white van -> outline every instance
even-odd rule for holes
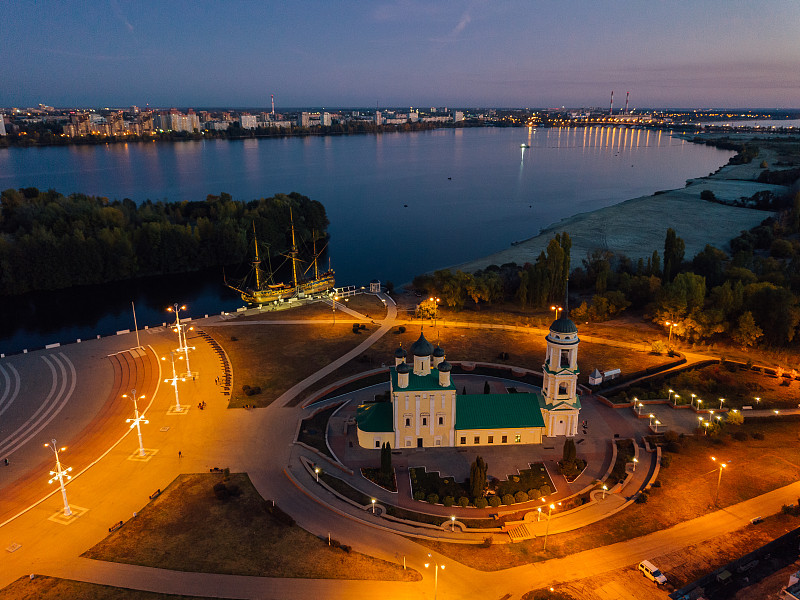
[[[653,564],[646,560],[643,561],[638,564],[638,570],[647,578],[659,584],[665,584],[667,580],[665,576]]]

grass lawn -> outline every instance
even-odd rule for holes
[[[352,349],[365,339],[365,334],[354,335],[349,324],[281,325],[225,326],[207,328],[208,333],[223,346],[231,361],[234,381],[229,407],[241,407],[248,404],[258,407],[267,406],[290,387]],[[242,391],[242,385],[262,388],[261,394],[246,396]],[[375,326],[368,326],[368,330],[374,330]]]
[[[207,597],[164,594],[94,584],[38,575],[31,581],[28,576],[22,577],[0,591],[0,596],[5,600],[58,600],[69,599],[92,600],[207,600]]]
[[[462,563],[490,571],[572,554],[585,550],[645,535],[713,511],[718,473],[710,456],[729,461],[720,485],[719,505],[723,507],[746,500],[796,481],[800,476],[800,437],[796,422],[745,423],[740,430],[750,433],[763,432],[765,440],[736,441],[726,434],[718,438],[696,436],[684,438],[680,452],[672,455],[670,467],[661,469],[658,479],[663,487],[653,489],[647,503],[631,505],[619,513],[602,521],[578,530],[549,536],[547,554],[541,551],[541,539],[484,548],[455,544],[420,542]]]
[[[246,474],[232,474],[230,483],[239,487],[242,495],[222,501],[216,498],[212,487],[223,480],[223,474],[187,474],[180,476],[157,498],[146,506],[138,515],[84,554],[87,558],[185,571],[257,576],[311,578],[393,580],[415,581],[420,578],[418,573],[384,561],[333,547],[297,526],[289,526],[275,519],[265,508],[266,503],[255,490]]]

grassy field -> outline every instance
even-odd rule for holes
[[[222,501],[216,498],[212,486],[223,481],[223,474],[189,474],[179,476],[161,495],[145,507],[138,515],[84,554],[87,558],[185,571],[257,576],[309,578],[396,580],[414,581],[420,578],[417,572],[357,553],[335,548],[300,528],[282,523],[265,510],[265,502],[253,487],[246,474],[232,474],[230,484],[237,485],[242,495]]]
[[[206,597],[164,594],[100,585],[44,576],[37,576],[32,580],[26,576],[17,580],[0,591],[0,597],[4,600],[62,600],[66,599],[79,600],[207,600]]]
[[[800,478],[800,435],[796,422],[776,422],[771,423],[745,423],[740,430],[750,433],[759,432],[764,434],[764,440],[736,441],[727,434],[717,438],[702,436],[688,437],[683,440],[679,454],[673,454],[670,466],[661,470],[659,476],[661,487],[653,489],[648,502],[644,504],[633,504],[614,516],[579,530],[549,536],[547,554],[543,553],[541,539],[512,544],[496,545],[488,548],[442,543],[423,543],[456,560],[483,570],[491,571],[572,554],[585,550],[645,535],[716,510],[714,500],[718,475],[712,456],[729,462],[721,481],[718,504],[722,507],[743,501],[793,482]]]

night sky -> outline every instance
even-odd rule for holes
[[[247,1],[34,1],[6,0],[0,4],[0,106],[88,106],[265,107],[274,93],[277,107],[438,106],[499,106],[518,107],[607,106],[613,88],[616,106],[623,106],[626,90],[631,92],[631,107],[800,107],[800,0],[505,1],[477,2],[410,0],[383,2],[337,0],[297,2]]]

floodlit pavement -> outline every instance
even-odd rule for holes
[[[155,375],[160,358],[176,345],[170,330],[147,333],[148,355],[120,367],[119,379],[107,355],[135,346],[132,334],[59,349],[76,369],[76,388],[86,404],[75,409],[76,396],[71,397],[62,409],[95,416],[88,424],[76,418],[74,426],[57,433],[74,447],[101,459],[67,486],[69,501],[78,516],[65,521],[60,494],[52,494],[0,528],[0,548],[5,548],[0,578],[1,587],[30,572],[157,592],[244,598],[293,598],[313,595],[326,598],[433,598],[433,572],[422,565],[429,560],[425,548],[387,529],[385,520],[334,499],[319,489],[310,473],[299,467],[299,457],[314,454],[293,443],[298,421],[310,412],[295,401],[310,385],[358,354],[391,328],[396,312],[390,300],[387,318],[360,346],[292,388],[263,410],[227,410],[227,398],[213,380],[222,371],[217,357],[210,346],[190,333],[190,340],[197,348],[190,359],[198,377],[180,384],[181,402],[190,407],[180,415],[169,409],[176,403],[171,385],[163,383],[166,372]],[[280,579],[179,572],[81,559],[80,554],[104,538],[112,524],[130,518],[147,503],[149,494],[168,485],[181,472],[204,472],[216,466],[247,472],[259,493],[287,508],[301,526],[320,536],[329,534],[361,552],[398,563],[404,561],[424,576],[418,583]],[[654,534],[562,558],[488,574],[442,557],[433,557],[447,568],[439,574],[439,598],[471,598],[478,588],[486,598],[517,597],[534,588],[605,572],[634,564],[643,558],[681,548],[746,525],[752,517],[776,513],[784,503],[794,502],[800,493],[800,482]],[[152,451],[147,461],[135,460],[139,442],[131,431],[113,446],[103,434],[104,428],[116,428],[123,413],[132,412],[123,399],[124,410],[107,410],[110,396],[140,377],[158,387],[146,416],[151,422],[143,427],[144,447]],[[0,482],[1,502],[11,502],[11,510],[25,508],[34,482],[48,478],[49,454],[35,455],[34,448],[56,434],[46,427],[30,437],[30,457],[13,462],[28,469],[22,476]],[[608,409],[610,425],[639,429],[642,424]],[[612,495],[588,510],[612,510],[622,502],[622,495]],[[550,533],[566,529],[568,516],[553,514]],[[36,402],[41,394],[19,392],[13,403]],[[14,386],[13,357],[2,363]],[[52,386],[52,381],[31,379],[31,386]],[[30,359],[44,363],[44,353],[31,353]],[[219,318],[199,323],[201,327],[212,326]],[[568,518],[587,518],[578,511]],[[69,451],[62,459],[70,465]],[[0,411],[4,395],[0,386]],[[205,400],[205,411],[196,405]]]

